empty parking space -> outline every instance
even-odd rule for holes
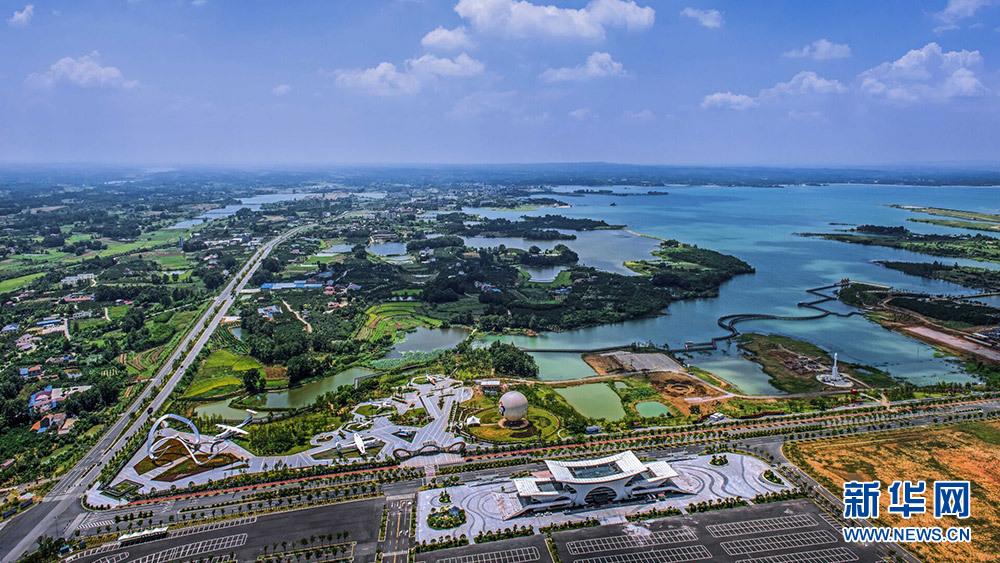
[[[702,545],[696,545],[633,553],[619,554],[583,559],[578,559],[573,563],[678,563],[703,560],[709,560],[713,558],[712,554]]]
[[[231,549],[245,545],[248,536],[244,533],[237,535],[205,540],[172,548],[154,553],[135,560],[131,563],[163,563],[179,559],[188,559],[215,551]]]
[[[789,516],[724,523],[706,526],[707,530],[716,538],[735,537],[760,533],[799,529],[818,525],[817,520],[809,513]]]
[[[800,548],[837,543],[839,539],[827,530],[815,530],[804,532],[742,539],[724,542],[720,544],[729,555],[742,555],[795,548]]]
[[[623,550],[625,549],[696,541],[698,537],[691,528],[682,528],[675,530],[671,530],[642,534],[622,535],[588,539],[568,542],[567,548],[571,555],[579,555],[609,551]]]
[[[436,563],[527,563],[537,561],[541,558],[539,552],[535,547],[526,547],[507,550],[491,552],[441,559]]]
[[[736,563],[847,563],[860,560],[851,550],[842,547],[780,555],[769,556],[758,558],[741,560]]]

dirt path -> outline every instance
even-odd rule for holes
[[[284,299],[282,302],[286,309],[288,309],[299,321],[303,323],[306,328],[306,333],[312,333],[313,329],[311,325],[296,311],[287,303]]]

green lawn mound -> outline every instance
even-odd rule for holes
[[[544,440],[552,439],[558,431],[561,426],[560,420],[553,414],[546,410],[536,407],[529,407],[528,414],[528,426],[521,428],[509,429],[499,426],[500,416],[496,408],[489,408],[476,412],[475,416],[480,419],[482,425],[469,427],[468,431],[476,437],[489,442],[514,442]]]

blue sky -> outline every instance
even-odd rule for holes
[[[677,164],[768,165],[1000,164],[1000,0],[953,0],[854,2],[659,0],[369,0],[359,1],[157,0],[0,1],[0,161],[184,164],[454,163],[592,161]]]

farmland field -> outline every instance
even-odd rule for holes
[[[26,287],[35,279],[44,275],[44,272],[40,272],[0,281],[0,293],[5,293]]]
[[[371,307],[366,312],[367,317],[365,323],[356,334],[355,338],[363,340],[377,340],[385,336],[394,337],[397,331],[410,329],[422,326],[438,327],[442,322],[426,316],[417,312],[420,306],[420,302],[390,302]]]
[[[909,546],[920,560],[937,562],[994,561],[1000,559],[1000,513],[996,508],[1000,503],[1000,458],[997,453],[1000,443],[1000,422],[965,422],[937,428],[916,428],[887,432],[876,435],[843,437],[803,443],[791,443],[785,446],[786,457],[814,477],[837,497],[841,496],[844,481],[863,481],[880,480],[883,488],[877,525],[890,526],[970,526],[973,537],[972,543],[916,543]],[[941,521],[933,519],[933,481],[968,480],[972,485],[971,517],[963,520],[947,517]],[[927,480],[927,514],[913,516],[907,520],[885,511],[889,501],[887,486],[896,480]]]
[[[205,399],[223,396],[237,391],[242,388],[241,372],[251,369],[263,368],[263,366],[253,358],[237,355],[225,349],[214,349],[201,365],[191,384],[183,395],[185,399]]]

